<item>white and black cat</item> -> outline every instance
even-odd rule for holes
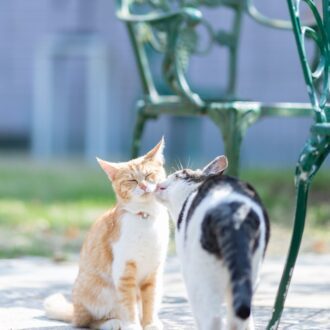
[[[227,168],[227,159],[224,155],[215,159],[202,170],[183,169],[172,174],[163,182],[159,184],[156,193],[157,197],[169,210],[171,217],[176,223],[176,245],[191,306],[199,330],[215,330],[227,328],[232,330],[249,329],[254,329],[251,311],[252,296],[256,287],[261,265],[269,238],[269,222],[267,214],[256,191],[248,184],[237,179],[221,174]],[[227,322],[221,313],[221,306],[223,302],[227,302]]]

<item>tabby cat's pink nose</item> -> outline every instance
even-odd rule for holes
[[[147,187],[148,186],[142,183],[140,183],[139,186],[143,191],[146,191]]]

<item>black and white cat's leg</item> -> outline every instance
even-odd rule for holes
[[[219,262],[215,261],[213,256],[205,255],[198,257],[196,252],[196,258],[195,262],[192,262],[190,267],[188,267],[184,270],[185,278],[189,299],[194,317],[199,330],[218,330],[225,329],[224,318],[222,314],[221,307],[224,301],[226,284],[228,281],[228,275]],[[213,259],[211,260],[204,260],[206,259]]]
[[[224,329],[224,322],[223,317],[221,314],[221,306],[224,300],[223,297],[223,292],[220,290],[214,289],[218,286],[212,285],[212,282],[209,282],[208,285],[197,285],[194,283],[187,284],[187,288],[189,292],[189,298],[193,314],[199,330],[217,330]]]
[[[265,243],[261,244],[259,244],[259,248],[255,251],[252,261],[252,279],[253,295],[256,291],[260,280],[260,275],[264,254],[264,245]],[[248,330],[255,330],[255,328],[252,309],[251,308],[251,313],[247,327]]]

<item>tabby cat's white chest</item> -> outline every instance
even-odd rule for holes
[[[125,213],[121,220],[121,225],[120,238],[113,246],[113,253],[114,257],[113,266],[113,271],[114,279],[118,278],[123,271],[126,263],[129,261],[133,261],[137,264],[138,280],[142,280],[147,275],[155,271],[160,264],[164,261],[167,249],[169,232],[168,221],[168,216],[166,210],[161,208],[159,213],[155,216],[148,215],[147,217],[141,215],[129,213]]]

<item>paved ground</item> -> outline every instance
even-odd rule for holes
[[[42,310],[42,301],[48,295],[59,291],[70,294],[71,286],[77,272],[77,265],[73,263],[54,264],[46,259],[34,258],[30,259],[6,260],[0,260],[0,330],[22,329],[68,330],[72,328],[64,323],[51,321],[46,319]],[[291,330],[314,330],[330,329],[330,255],[324,256],[306,255],[301,257],[295,271],[293,283],[287,303],[287,307],[284,313],[280,329]],[[170,258],[167,263],[165,279],[165,294],[161,311],[161,317],[165,325],[165,329],[172,330],[191,330],[195,329],[187,301],[179,270],[178,259]],[[281,271],[282,259],[268,258],[265,264],[261,283],[255,298],[255,320],[257,329],[264,329],[271,312],[271,308]]]

